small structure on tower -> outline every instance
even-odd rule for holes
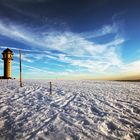
[[[12,79],[12,66],[13,54],[12,50],[11,50],[8,48],[4,50],[2,54],[3,56],[3,58],[2,58],[4,61],[4,77],[3,75],[2,79]]]

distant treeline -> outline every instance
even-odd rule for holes
[[[140,79],[136,80],[116,80],[114,81],[125,82],[140,82]]]

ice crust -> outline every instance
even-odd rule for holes
[[[7,80],[1,80],[0,83],[0,140],[27,140],[31,139],[36,140],[140,140],[140,83],[136,82],[128,82],[106,81],[78,80],[60,80],[56,80],[52,81],[52,95],[49,94],[49,81],[45,80],[32,80],[28,80],[24,81],[24,86],[20,89],[18,80],[9,80],[7,85]]]

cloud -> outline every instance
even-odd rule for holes
[[[23,54],[22,55],[22,61],[27,61],[25,62],[33,63],[34,62],[33,58],[28,58],[32,56],[33,55]],[[15,53],[17,54],[14,54],[14,58],[15,57],[19,59],[19,54]]]
[[[136,52],[136,54],[140,54],[140,50],[139,48]]]
[[[7,37],[17,41],[25,43],[30,43],[39,45],[41,44],[38,44],[38,40],[36,40],[37,38],[31,33],[25,30],[24,27],[22,27],[18,25],[10,24],[12,23],[7,24],[0,21],[0,28],[1,32],[0,34]]]
[[[122,67],[121,65],[121,70],[122,72],[131,73],[140,73],[140,60],[137,60],[130,63],[126,64],[125,63]]]
[[[69,31],[62,32],[52,31],[54,32],[42,31],[34,33],[30,27],[30,29],[20,25],[20,26],[9,22],[9,24],[5,24],[4,22],[0,22],[0,30],[1,30],[0,34],[7,37],[20,42],[24,43],[29,46],[29,49],[23,49],[23,52],[27,52],[30,54],[23,54],[23,59],[27,62],[32,62],[34,65],[34,61],[41,60],[41,63],[45,63],[48,59],[57,61],[62,62],[69,65],[70,67],[75,68],[79,67],[81,69],[87,70],[87,72],[94,73],[102,74],[112,70],[112,67],[116,68],[118,71],[123,64],[123,62],[120,53],[121,53],[119,50],[121,45],[125,42],[124,38],[118,35],[118,28],[116,24],[102,26],[101,29],[95,30],[97,31],[83,33],[79,34],[77,33],[73,33]],[[114,33],[115,37],[111,40],[109,42],[107,41],[103,44],[96,43],[96,42],[89,39],[93,38],[97,38],[106,35]],[[18,48],[14,47],[12,47],[13,49],[18,50]],[[2,49],[6,46],[1,46]],[[71,71],[67,71],[67,73],[69,72]],[[18,57],[17,55],[14,56]],[[62,70],[65,71],[65,69]]]
[[[65,32],[63,33],[54,31],[54,32],[47,32],[42,31],[41,33],[37,32],[35,35],[32,30],[26,27],[20,25],[16,25],[10,22],[9,21],[7,25],[5,22],[0,21],[0,28],[1,32],[0,34],[15,40],[18,41],[28,44],[31,43],[32,45],[36,45],[34,47],[42,46],[44,48],[52,48],[57,50],[64,51],[67,49],[74,47],[73,45],[75,45],[76,48],[78,43],[85,45],[87,44],[87,39],[94,37],[97,37],[112,33],[117,33],[117,29],[116,25],[106,25],[104,26],[100,29],[92,32],[79,34],[69,32]],[[57,42],[57,46],[56,44]]]
[[[48,72],[48,71],[41,68],[39,68],[25,64],[22,63],[22,65],[24,68],[28,68],[28,70],[34,70],[38,72]],[[19,65],[19,62],[15,61],[13,61],[14,66],[15,65]]]
[[[96,44],[93,42],[86,40],[89,39],[91,37],[91,33],[79,34],[72,33],[70,32],[66,32],[62,33],[56,32],[47,33],[47,32],[36,33],[36,35],[32,32],[28,28],[17,25],[15,25],[9,22],[9,24],[8,25],[3,22],[0,22],[0,28],[1,32],[0,34],[15,40],[26,44],[29,45],[33,45],[34,49],[36,48],[38,49],[41,45],[41,48],[48,49],[53,49],[61,51],[66,53],[67,52],[73,51],[73,55],[82,55],[90,52],[93,54],[100,51],[101,52],[105,49],[105,45]],[[104,26],[103,28],[98,30],[99,31],[94,31],[92,36],[96,37],[100,35],[98,32],[102,31],[101,32],[100,36],[103,35],[114,32],[116,32],[113,26]],[[117,42],[110,42],[115,44]],[[113,44],[109,44],[107,45],[111,45]]]
[[[117,24],[113,23],[112,25],[105,25],[99,29],[96,30],[91,32],[92,31],[85,33],[81,33],[80,35],[84,37],[86,36],[86,39],[99,37],[104,36],[108,34],[113,34],[114,33],[115,34],[116,33],[117,35],[118,31],[119,28]]]

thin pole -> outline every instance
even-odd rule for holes
[[[52,83],[50,81],[50,95],[52,95]]]
[[[20,49],[19,53],[20,51],[20,87],[22,87],[22,59],[21,61],[22,57],[22,50]]]

